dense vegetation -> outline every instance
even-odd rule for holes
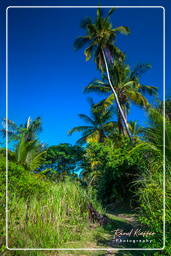
[[[171,99],[165,100],[166,116],[163,115],[163,101],[158,101],[154,106],[149,103],[150,96],[154,98],[157,93],[157,87],[141,84],[141,77],[151,66],[147,64],[139,64],[132,71],[126,61],[126,57],[115,44],[117,33],[129,34],[129,28],[122,26],[113,29],[110,18],[114,9],[109,10],[107,16],[103,16],[102,10],[98,9],[94,23],[89,17],[80,24],[87,34],[76,39],[74,44],[77,49],[88,46],[84,51],[87,62],[92,56],[101,74],[101,80],[96,79],[84,88],[86,93],[96,92],[104,95],[104,99],[96,103],[90,98],[90,116],[83,114],[79,114],[80,118],[85,121],[85,125],[72,128],[68,133],[81,132],[81,136],[75,146],[65,143],[48,147],[39,140],[39,133],[43,129],[40,117],[32,121],[29,117],[25,124],[19,126],[10,120],[4,120],[4,129],[0,130],[3,136],[5,132],[8,123],[8,136],[11,147],[8,151],[8,188],[9,248],[62,248],[72,247],[76,248],[89,247],[110,247],[109,243],[105,244],[101,241],[117,228],[125,228],[120,219],[112,218],[112,211],[127,210],[136,213],[138,223],[143,229],[155,233],[151,244],[146,243],[144,247],[155,248],[163,248],[163,185],[164,179],[163,164],[165,164],[166,174],[166,249],[155,253],[155,255],[171,255],[171,249],[169,245],[171,230],[171,175],[170,171],[171,161]],[[23,251],[9,252],[5,250],[5,208],[6,149],[0,148],[0,173],[1,189],[0,194],[1,238],[0,242],[2,255],[44,255],[45,252]],[[132,102],[147,111],[148,119],[148,127],[142,127],[136,123],[130,121],[129,111]],[[133,252],[118,253],[118,255],[152,255],[148,252]],[[141,243],[125,246],[143,248],[145,244]],[[93,217],[92,208],[99,218]],[[165,149],[163,145],[163,134],[165,134]],[[101,225],[103,218],[107,221]],[[96,255],[102,255],[99,251]]]

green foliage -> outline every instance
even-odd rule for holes
[[[107,56],[108,62],[111,63],[113,62],[113,57],[115,57],[123,59],[124,55],[120,49],[116,47],[115,42],[115,38],[116,40],[117,33],[128,34],[129,34],[129,30],[128,27],[124,26],[120,26],[116,28],[113,28],[110,19],[111,13],[112,15],[113,9],[110,10],[105,18],[104,14],[103,16],[102,10],[100,7],[97,11],[96,16],[94,23],[93,23],[91,18],[87,18],[81,22],[81,27],[85,30],[86,34],[87,35],[81,36],[75,40],[74,45],[75,48],[78,49],[82,48],[84,46],[88,45],[84,52],[87,61],[91,59],[92,56],[94,56],[94,59],[97,65],[97,68],[101,70],[102,71],[104,71],[104,61],[102,51],[102,49],[104,49]]]
[[[17,163],[16,163],[8,161],[8,192],[9,210],[10,208],[15,194],[16,201],[15,199],[15,206],[17,206],[19,200],[22,200],[28,203],[32,198],[36,196],[38,200],[44,196],[48,190],[49,183],[44,181],[42,177],[42,176],[34,174],[31,173],[24,169],[25,168]],[[6,196],[5,192],[6,184],[6,161],[5,157],[1,157],[0,160],[0,185],[1,183],[0,192],[0,227],[2,240],[1,241],[1,246],[5,241],[5,210]],[[14,209],[14,213],[15,212],[20,210]]]
[[[90,190],[89,192],[82,188],[78,182],[69,179],[65,179],[65,182],[54,183],[44,179],[42,175],[30,173],[17,163],[9,162],[8,167],[8,197],[9,219],[9,247],[48,248],[53,248],[65,246],[65,242],[81,240],[83,235],[83,232],[88,229],[88,209],[87,205],[90,200],[96,208],[101,210]],[[2,238],[1,243],[5,243],[5,158],[1,158],[0,165],[0,183],[2,184],[0,194],[0,217],[1,236]]]
[[[40,197],[46,192],[47,188],[47,183],[43,180],[43,176],[36,174],[31,173],[24,169],[25,168],[17,163],[11,162],[8,161],[8,184],[9,196],[10,196],[14,193],[18,196],[22,197],[26,197],[29,198],[36,194],[36,195]],[[6,169],[6,163],[5,158],[1,158],[0,165],[0,181],[3,185],[1,188],[1,192],[2,194],[5,189],[5,185]]]
[[[75,145],[73,146],[69,144],[65,143],[56,146],[52,146],[48,148],[47,149],[43,164],[40,169],[41,173],[45,174],[52,179],[59,180],[63,179],[67,175],[74,175],[74,172],[77,172],[79,169],[82,161],[82,157],[84,153],[84,149],[79,146]]]
[[[133,157],[130,153],[133,147],[133,146],[128,140],[128,138],[123,138],[120,142],[122,148],[115,143],[110,140],[106,140],[106,142],[102,144],[96,143],[89,144],[87,148],[87,152],[85,158],[87,164],[83,173],[83,176],[86,178],[87,182],[92,184],[96,187],[97,191],[98,197],[103,203],[111,203],[117,200],[126,200],[131,197],[132,193],[130,185],[133,180],[135,179],[138,172],[142,171],[142,167],[138,166],[139,157]]]
[[[29,117],[26,123],[19,126],[10,120],[4,120],[1,132],[5,136],[5,129],[8,124],[8,134],[9,140],[15,143],[13,150],[8,150],[8,187],[9,247],[48,248],[67,247],[77,242],[84,241],[83,236],[88,233],[90,228],[88,216],[88,202],[92,203],[96,210],[104,213],[100,203],[105,207],[116,202],[138,209],[139,221],[146,229],[156,233],[153,242],[150,247],[162,247],[163,225],[163,149],[165,153],[166,159],[165,165],[166,169],[166,234],[167,246],[165,252],[156,252],[155,255],[171,255],[169,242],[171,238],[171,134],[170,112],[171,100],[166,100],[166,117],[163,121],[162,109],[163,105],[162,101],[157,108],[151,108],[144,94],[156,95],[157,87],[142,84],[139,79],[151,66],[147,64],[137,65],[133,71],[124,61],[125,57],[121,50],[115,46],[115,42],[118,32],[126,35],[130,32],[127,26],[121,26],[113,28],[110,17],[115,9],[110,9],[105,17],[102,8],[98,8],[94,22],[89,18],[85,19],[81,25],[86,34],[78,38],[74,44],[77,49],[87,45],[84,51],[86,62],[93,57],[98,68],[102,73],[102,80],[96,79],[86,87],[85,92],[93,92],[104,93],[108,96],[96,105],[91,99],[91,117],[81,113],[79,117],[86,122],[86,126],[75,127],[69,131],[69,135],[75,132],[82,132],[82,136],[78,142],[87,144],[85,148],[64,143],[46,148],[39,142],[37,134],[42,130],[40,116],[32,121]],[[149,127],[144,128],[140,127],[134,122],[130,122],[129,127],[133,135],[142,134],[141,140],[137,135],[131,143],[125,135],[124,124],[126,125],[127,117],[130,101],[147,109],[149,117]],[[4,253],[5,233],[5,194],[6,168],[5,149],[0,149],[0,156],[0,206],[1,252]],[[113,110],[112,105],[117,95],[118,99],[117,106],[118,123],[111,121]],[[95,241],[104,231],[101,226],[94,235]],[[27,252],[23,255],[42,255],[42,252]],[[113,225],[109,224],[103,228],[109,231],[113,230]],[[163,148],[163,127],[165,127],[165,148]],[[83,168],[80,178],[74,173]],[[139,255],[150,255],[149,253],[143,252]],[[21,255],[18,251],[13,255]],[[120,105],[123,111],[118,111]],[[115,98],[112,91],[116,92]]]
[[[46,152],[43,148],[43,146],[36,140],[28,140],[30,141],[25,140],[25,136],[23,135],[20,140],[16,146],[15,151],[15,157],[17,162],[22,165],[27,169],[31,171],[35,170],[41,166],[45,156]]]
[[[166,115],[165,121],[163,118],[160,108],[156,107],[158,108],[150,108],[148,111],[149,119],[150,123],[150,127],[145,128],[144,131],[144,135],[145,139],[149,141],[158,148],[161,152],[163,151],[164,135],[164,125],[165,127],[165,151],[166,157],[170,162],[171,160],[171,122],[168,117],[168,115]]]
[[[14,148],[14,152],[9,151],[9,158],[7,159],[11,159],[11,160],[19,163],[19,165],[23,165],[27,170],[33,171],[38,168],[39,168],[42,163],[43,160],[46,153],[44,145],[39,142],[37,136],[38,133],[42,130],[40,117],[38,117],[34,120],[32,121],[29,117],[26,123],[18,126],[13,121],[4,119],[4,127],[7,129],[2,129],[1,132],[4,136],[5,135],[7,130],[9,141],[15,143],[13,147]]]
[[[165,113],[167,118],[171,121],[171,100],[169,97],[165,102],[165,112],[167,113]],[[162,102],[160,107],[162,111],[163,106],[161,105],[163,105]]]
[[[23,198],[18,198],[14,195],[10,202],[9,218],[10,222],[10,235],[9,240],[10,247],[56,248],[63,246],[68,241],[80,240],[82,233],[86,227],[88,215],[87,205],[88,199],[86,192],[77,184],[73,182],[67,181],[64,183],[59,183],[56,185],[49,184],[48,193],[44,193],[42,197],[38,199],[37,196],[33,196],[29,203]]]
[[[171,218],[170,214],[171,210],[171,166],[170,155],[171,151],[170,144],[171,138],[170,127],[171,129],[169,118],[168,120],[168,115],[166,116],[165,129],[166,129],[165,152],[166,159],[165,164],[165,171],[163,168],[164,161],[163,156],[163,115],[162,117],[160,106],[156,108],[150,108],[148,112],[151,126],[144,129],[144,136],[147,141],[150,141],[146,144],[149,145],[152,150],[152,153],[149,160],[146,159],[146,167],[139,177],[135,183],[137,187],[137,193],[138,199],[140,203],[140,210],[141,214],[140,221],[145,225],[152,229],[156,234],[155,238],[156,238],[151,246],[156,247],[163,247],[163,240],[162,242],[163,235],[163,224],[164,212],[163,208],[164,184],[164,170],[166,177],[166,195],[165,193],[166,201],[166,244],[165,255],[170,255],[171,249],[169,242],[171,238],[170,234],[171,234],[170,226],[171,222]],[[135,147],[133,153],[137,154],[139,151],[143,158],[145,157],[147,153],[146,149]],[[168,110],[165,111],[168,113]]]
[[[90,103],[91,117],[88,116],[83,114],[79,114],[79,117],[89,124],[89,126],[80,126],[72,128],[68,133],[70,135],[75,132],[82,132],[82,136],[77,142],[79,145],[91,142],[103,142],[105,138],[107,138],[110,131],[114,129],[116,127],[116,123],[114,121],[110,121],[113,114],[111,108],[106,109],[102,106],[96,106],[91,98],[89,100]]]
[[[11,120],[7,120],[5,119],[3,120],[3,124],[4,128],[0,130],[0,131],[5,138],[6,134],[6,130],[7,128],[8,137],[9,141],[19,141],[23,136],[25,137],[25,141],[31,141],[36,139],[37,138],[37,134],[42,130],[41,123],[41,119],[42,118],[38,117],[34,120],[31,120],[30,116],[25,123],[18,126],[16,123]]]
[[[144,108],[150,107],[147,98],[143,95],[147,94],[152,95],[157,95],[157,87],[141,84],[140,79],[141,75],[147,70],[149,69],[150,65],[146,64],[137,65],[132,72],[129,65],[124,62],[118,61],[115,60],[113,64],[110,68],[110,77],[114,88],[117,93],[120,104],[124,112],[126,118],[131,102]],[[103,74],[102,80],[95,80],[91,82],[87,87],[86,85],[84,92],[88,93],[93,92],[104,94],[106,95],[106,98],[99,102],[97,105],[103,106],[106,108],[112,105],[116,100],[108,80],[107,74]],[[119,110],[117,110],[118,123],[118,127],[120,131],[124,132],[124,125],[122,119],[121,119]]]

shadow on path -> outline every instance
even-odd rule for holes
[[[122,248],[143,248],[142,244],[139,243],[139,240],[144,240],[143,236],[135,236],[135,235],[134,231],[139,230],[143,227],[138,223],[137,218],[135,211],[129,210],[122,209],[118,210],[108,210],[107,216],[110,220],[109,223],[103,226],[104,232],[104,234],[100,234],[96,237],[97,245],[102,247],[115,248],[117,249]],[[142,250],[142,254],[139,250],[137,254],[137,251],[130,251],[132,252],[124,251],[115,251],[109,250],[105,255],[119,255],[117,256],[125,255],[144,255],[144,253]]]

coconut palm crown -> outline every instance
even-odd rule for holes
[[[142,84],[140,81],[141,76],[152,66],[148,64],[140,64],[135,67],[132,72],[128,65],[123,62],[119,62],[115,60],[113,65],[110,70],[110,74],[113,86],[118,96],[118,99],[122,108],[124,112],[125,117],[127,120],[127,113],[131,102],[146,109],[149,105],[148,99],[144,96],[145,94],[152,95],[157,95],[157,87]],[[87,87],[86,85],[84,92],[88,93],[91,92],[95,92],[105,94],[108,96],[98,104],[107,107],[114,103],[115,99],[114,95],[112,91],[109,83],[106,74],[104,74],[101,80],[95,80],[91,82]],[[123,127],[122,120],[118,109],[118,124],[120,131],[123,131]]]
[[[14,149],[14,157],[16,161],[22,165],[28,170],[32,171],[38,168],[39,168],[42,163],[44,156],[46,152],[45,149],[45,145],[39,142],[37,137],[38,133],[42,130],[42,126],[41,119],[42,118],[38,117],[33,120],[29,117],[25,123],[19,126],[14,122],[12,120],[8,120],[4,119],[3,124],[4,128],[0,131],[4,137],[8,133],[9,142],[15,142]]]
[[[87,115],[83,114],[79,114],[79,117],[83,120],[90,125],[84,126],[78,126],[71,129],[68,133],[70,135],[75,132],[82,132],[82,136],[77,142],[77,144],[84,144],[90,142],[103,142],[113,128],[116,127],[116,122],[110,120],[113,114],[111,108],[105,109],[101,106],[102,107],[95,107],[95,105],[92,99],[89,99],[90,104],[91,116],[91,117]]]
[[[11,120],[4,118],[2,124],[4,128],[0,130],[1,133],[3,137],[5,137],[7,132],[9,141],[19,141],[24,135],[25,141],[29,141],[34,140],[37,138],[37,134],[42,130],[41,118],[39,117],[38,117],[33,120],[32,121],[30,117],[28,117],[27,121],[23,124],[19,126],[16,123]]]
[[[103,56],[102,49],[104,50],[108,61],[108,64],[113,62],[113,58],[116,57],[122,59],[124,58],[124,54],[122,52],[115,44],[117,33],[121,33],[126,35],[130,33],[128,27],[124,26],[120,26],[115,28],[112,27],[112,24],[110,18],[110,17],[114,10],[115,12],[115,8],[110,9],[107,16],[105,18],[104,16],[101,8],[98,8],[97,11],[96,15],[95,22],[93,23],[91,18],[87,18],[82,21],[81,26],[86,31],[86,35],[82,36],[79,37],[75,40],[74,45],[76,49],[79,49],[87,45],[88,46],[85,50],[84,53],[87,61],[91,59],[92,56],[94,56],[94,59],[97,65],[97,68],[101,70],[102,71],[104,71],[104,60]]]

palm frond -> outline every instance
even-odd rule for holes
[[[111,44],[108,44],[108,47],[112,55],[113,56],[117,58],[118,58],[119,61],[123,61],[125,57],[124,53],[115,45]]]
[[[129,155],[131,155],[136,154],[134,153],[138,151],[140,152],[144,151],[145,149],[145,151],[150,150],[155,151],[155,152],[160,154],[160,152],[152,143],[146,142],[142,142],[138,144],[134,147],[134,148],[129,151]]]
[[[133,90],[129,89],[131,90],[127,90],[127,95],[131,100],[131,101],[139,106],[146,107],[150,106],[149,105],[148,101],[147,100],[142,94],[137,91]]]
[[[77,38],[74,42],[74,49],[79,50],[80,49],[89,42],[89,36],[81,36]]]
[[[157,95],[158,93],[158,88],[154,86],[150,86],[141,84],[139,87],[139,91],[143,93],[148,93],[150,95]]]
[[[133,134],[131,135],[135,135],[134,136],[139,134],[142,133],[143,133],[144,128],[139,125],[136,121],[131,121],[128,123],[131,133]]]
[[[78,145],[82,145],[86,143],[87,143],[87,135],[83,136],[79,139],[76,141],[77,146]]]
[[[100,8],[97,8],[96,16],[98,20],[99,19],[103,16],[103,12],[102,8],[98,7]]]
[[[106,122],[108,123],[104,124],[104,126],[103,126],[105,131],[110,131],[114,129],[115,128],[117,128],[118,124],[118,122],[114,121],[109,121],[111,122]]]
[[[8,129],[17,130],[18,130],[19,127],[17,125],[14,121],[4,118],[3,117],[2,124],[2,125],[5,129],[6,127],[6,122],[8,126]]]
[[[111,31],[116,32],[118,32],[122,34],[128,35],[130,33],[130,29],[126,26],[120,26],[115,28]]]
[[[95,105],[100,106],[104,106],[102,107],[107,108],[112,105],[115,99],[114,94],[113,93],[109,95],[109,96]]]
[[[7,137],[6,136],[7,133],[8,139],[10,141],[15,140],[19,140],[20,136],[19,134],[20,130],[16,123],[11,120],[8,119],[8,120],[5,118],[4,117],[2,123],[3,129],[0,130],[0,132],[3,138]]]
[[[116,8],[111,8],[108,12],[108,13],[107,17],[111,16],[114,11],[116,11]]]
[[[68,131],[68,135],[71,135],[75,132],[81,132],[85,131],[90,128],[92,127],[90,126],[78,126],[76,127],[75,127]]]
[[[23,136],[20,141],[17,145],[15,151],[16,158],[17,162],[24,162],[26,158],[28,150],[27,152],[27,146],[25,142],[24,136]]]
[[[113,106],[112,105],[107,108],[103,108],[105,107],[103,106],[101,115],[101,119],[104,126],[105,125],[107,121],[111,119],[113,115]]]
[[[88,135],[87,134],[86,142],[90,143],[91,142],[99,142],[100,140],[100,134],[98,130],[97,130],[92,133]]]
[[[90,60],[92,56],[93,50],[95,47],[94,45],[90,45],[89,47],[85,49],[84,54],[86,58],[86,61],[89,61]]]
[[[96,64],[97,68],[98,69],[102,71],[103,73],[105,70],[103,56],[101,51],[101,47],[99,46],[98,45],[94,53],[94,60]]]
[[[123,89],[129,88],[127,89],[131,88],[129,87],[135,87],[136,85],[136,82],[133,80],[131,80],[127,82],[122,84],[121,87]],[[134,86],[134,85],[135,85],[135,86]]]
[[[131,73],[130,78],[132,79],[139,78],[152,67],[150,64],[138,64]]]
[[[104,94],[105,93],[110,92],[111,89],[109,85],[100,80],[97,79],[93,81],[86,86],[84,90],[84,93],[96,92],[100,94]]]
[[[27,162],[27,166],[28,166],[30,170],[34,170],[40,167],[42,164],[44,160],[44,157],[46,153],[46,151],[38,153],[37,153],[30,156],[30,160],[29,157],[26,162]],[[32,152],[31,153],[32,155]]]
[[[87,99],[87,103],[88,102],[90,106],[90,110],[92,110],[93,106],[95,105],[94,101],[92,97],[88,97]]]
[[[80,27],[84,29],[87,28],[87,25],[92,24],[92,19],[89,17],[84,18],[81,22]]]
[[[84,114],[79,114],[78,116],[87,123],[91,124],[91,126],[94,122],[94,120],[91,120],[93,119],[88,116]]]

